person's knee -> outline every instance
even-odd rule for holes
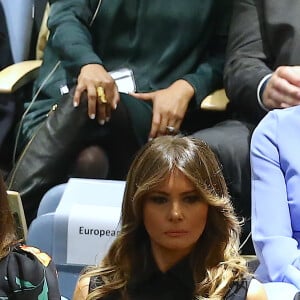
[[[217,156],[224,163],[229,162],[230,164],[234,163],[238,161],[248,163],[249,158],[250,138],[250,131],[245,124],[241,122],[232,120],[220,123],[216,126],[195,132],[192,136],[196,138],[204,140],[214,152]]]
[[[109,168],[109,164],[108,159],[106,154],[102,148],[98,146],[90,146],[83,149],[78,155],[73,169],[71,173],[71,177],[91,178],[100,179],[106,178],[108,173]]]

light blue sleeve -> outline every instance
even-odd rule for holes
[[[11,49],[13,57],[15,63],[28,59],[30,44],[33,21],[32,13],[33,5],[33,0],[0,0],[3,6],[5,13],[8,30]]]
[[[291,236],[293,235],[286,188],[286,179],[283,171],[281,168],[280,153],[280,149],[279,131],[288,134],[289,122],[284,122],[288,125],[279,122],[277,110],[268,113],[255,130],[252,139],[250,157],[251,161],[252,189],[252,235],[256,253],[267,276],[269,281],[289,282],[300,289],[300,265],[299,263],[300,253],[297,247],[297,241]],[[285,146],[295,146],[291,141],[292,145]]]

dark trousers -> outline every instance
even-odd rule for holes
[[[207,142],[214,152],[222,165],[222,170],[227,184],[231,198],[237,215],[245,219],[245,223],[242,230],[241,242],[243,242],[250,233],[251,201],[251,186],[250,157],[249,153],[251,136],[254,126],[247,123],[236,120],[226,120],[212,127],[195,132],[193,136]],[[254,254],[251,237],[243,248],[242,252],[246,254]]]

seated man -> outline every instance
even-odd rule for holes
[[[234,9],[231,30],[228,45],[228,55],[224,73],[226,90],[234,108],[247,121],[258,123],[269,110],[292,107],[300,104],[300,29],[298,17],[300,10],[300,1],[295,1],[287,3],[283,1],[261,0],[237,0]],[[267,240],[272,241],[266,234],[266,230],[260,227],[264,222],[255,225],[253,237],[259,255],[273,256],[273,248],[268,246]],[[281,263],[278,259],[275,265],[266,267],[270,271],[269,280],[276,278],[281,274],[271,274]],[[256,192],[255,197],[255,203],[263,202],[268,193],[261,193],[259,200]],[[268,142],[273,144],[279,142],[269,138],[269,134],[262,133]],[[259,170],[255,169],[255,174],[259,171],[265,173],[266,169]],[[279,187],[270,185],[268,189],[274,189]],[[265,159],[275,167],[276,163],[272,164],[270,159]],[[284,253],[285,258],[292,259]],[[261,156],[263,151],[257,151]],[[272,174],[267,174],[267,177],[272,177]],[[275,262],[269,257],[268,261]],[[256,176],[257,180],[262,176]],[[282,281],[290,281],[286,278]],[[297,261],[295,256],[292,260]],[[272,219],[277,222],[276,218]]]
[[[228,55],[225,67],[225,85],[226,91],[234,107],[242,113],[245,119],[254,122],[258,122],[266,113],[266,112],[275,108],[284,108],[300,104],[300,58],[299,54],[300,46],[300,28],[298,24],[298,15],[300,11],[300,2],[296,1],[286,9],[286,3],[282,1],[278,1],[264,0],[260,1],[250,0],[237,0],[235,6],[228,46]]]

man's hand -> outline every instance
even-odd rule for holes
[[[262,100],[265,107],[269,109],[280,108],[284,108],[294,106],[300,104],[300,66],[279,66],[268,81],[262,96]]]

